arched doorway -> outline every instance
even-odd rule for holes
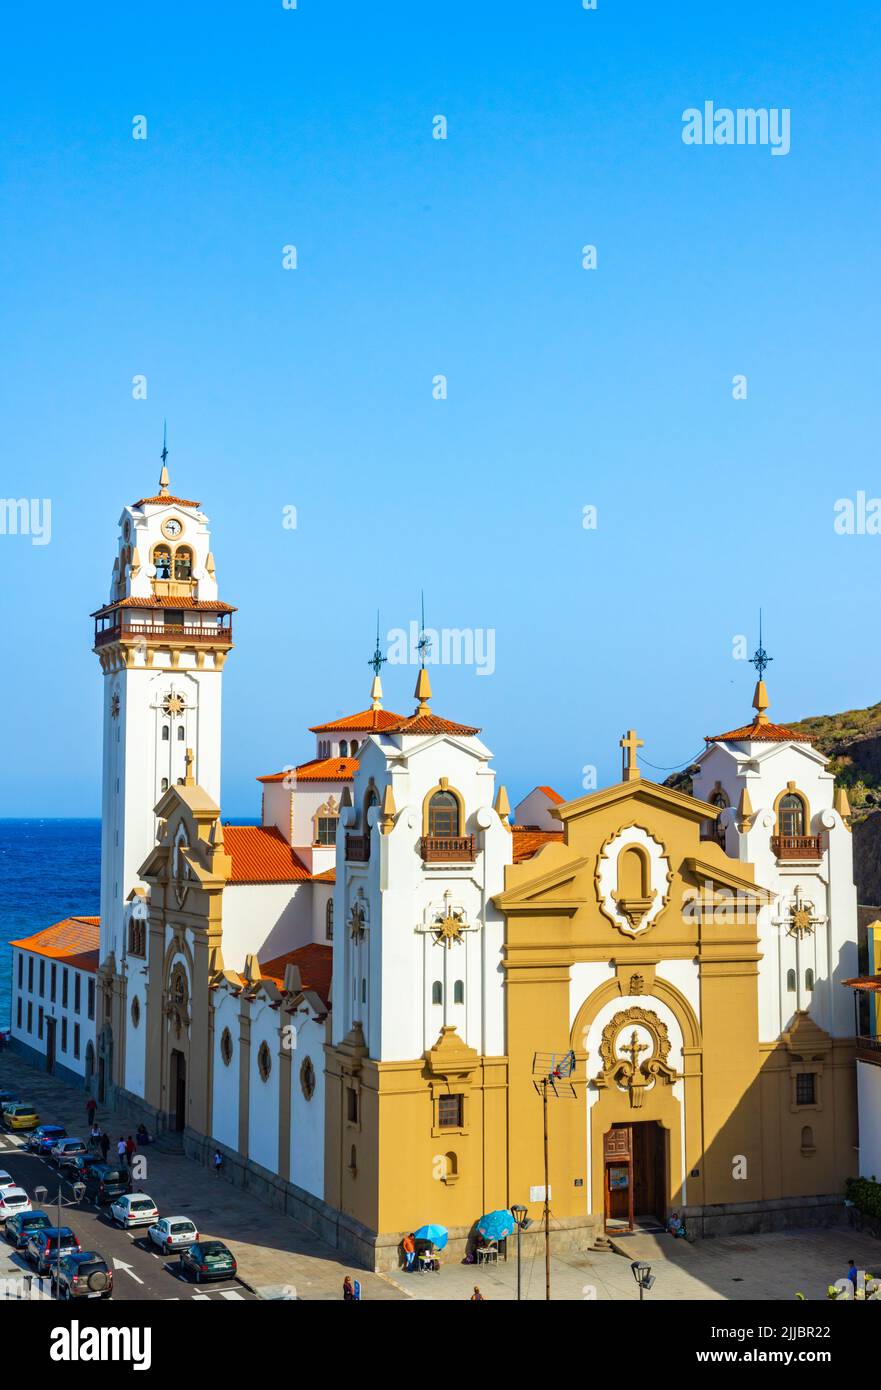
[[[659,1121],[644,1121],[635,1123],[615,1123],[604,1135],[604,1209],[606,1231],[632,1231],[635,1226],[665,1225],[667,1214],[668,1169],[668,1132]]]

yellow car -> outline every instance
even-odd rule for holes
[[[5,1128],[9,1130],[32,1130],[37,1127],[40,1118],[33,1105],[25,1103],[15,1103],[4,1108],[2,1115],[2,1120]]]

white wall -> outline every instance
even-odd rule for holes
[[[856,1064],[859,1124],[859,1173],[861,1177],[881,1182],[881,1067],[858,1060]]]

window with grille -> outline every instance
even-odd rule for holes
[[[319,845],[330,846],[334,845],[336,839],[337,817],[318,817],[317,824],[317,842]]]
[[[428,817],[428,837],[452,838],[459,835],[459,807],[456,798],[449,792],[441,791],[432,796],[429,806]]]
[[[799,1073],[796,1077],[796,1104],[801,1105],[812,1105],[816,1103],[816,1077],[814,1073]]]
[[[438,1103],[438,1127],[462,1128],[463,1100],[462,1094],[440,1096]]]

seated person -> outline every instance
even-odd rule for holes
[[[138,1125],[136,1133],[136,1141],[138,1146],[141,1147],[152,1142],[152,1139],[143,1122]]]
[[[673,1212],[669,1218],[667,1224],[667,1231],[676,1238],[685,1238],[689,1243],[693,1243],[693,1237],[689,1235],[682,1220],[677,1212]]]

